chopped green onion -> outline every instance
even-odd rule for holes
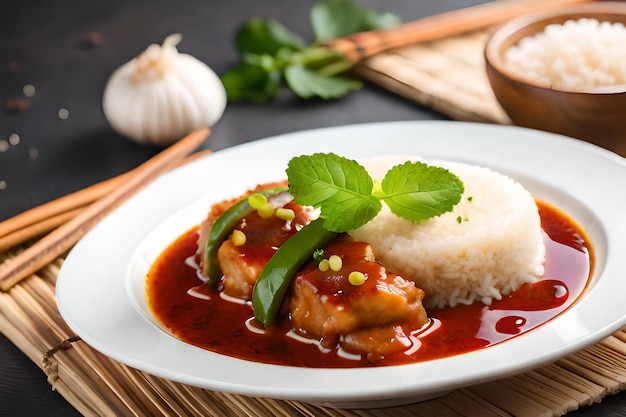
[[[295,219],[295,212],[291,209],[289,209],[281,207],[281,208],[276,209],[276,215],[279,219],[287,221],[291,221],[291,220]]]
[[[348,281],[353,285],[357,286],[361,285],[365,282],[366,278],[364,274],[361,272],[357,271],[353,271],[349,274],[348,279]]]
[[[251,194],[248,198],[248,203],[250,207],[256,210],[260,209],[262,207],[268,203],[267,197],[264,195],[260,193],[253,193],[255,194]]]
[[[321,248],[317,248],[313,253],[313,257],[314,261],[318,264],[324,259],[324,250]]]
[[[319,262],[318,266],[319,270],[323,272],[326,272],[330,267],[330,265],[328,259],[323,259]]]
[[[333,255],[328,259],[330,268],[331,269],[336,272],[341,270],[342,266],[342,258],[337,255]]]
[[[245,234],[245,233],[240,230],[236,229],[237,230],[234,230],[231,236],[231,242],[236,246],[242,246],[246,244],[247,238]]]
[[[258,215],[265,219],[269,218],[273,216],[275,211],[274,207],[268,202],[265,203],[265,204],[257,209]]]

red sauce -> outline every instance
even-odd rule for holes
[[[488,347],[532,330],[563,312],[582,294],[589,280],[593,264],[592,248],[584,232],[571,218],[549,205],[538,202],[547,253],[544,278],[535,284],[525,284],[516,291],[489,306],[479,303],[427,310],[432,323],[420,333],[413,335],[413,346],[407,351],[387,356],[382,362],[373,364],[364,359],[356,360],[343,357],[335,351],[325,352],[313,344],[307,344],[287,336],[290,326],[289,320],[279,321],[262,335],[252,332],[245,323],[253,316],[251,306],[238,304],[222,299],[217,291],[202,285],[195,268],[188,266],[185,261],[196,253],[197,230],[190,230],[170,245],[155,263],[149,273],[147,281],[148,300],[154,316],[175,336],[186,342],[220,354],[251,361],[303,367],[356,367],[389,365],[418,362],[452,356]],[[188,290],[192,288],[209,299],[189,295]]]

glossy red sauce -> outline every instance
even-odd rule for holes
[[[431,325],[412,337],[414,343],[407,351],[387,356],[382,362],[373,364],[364,359],[358,360],[343,357],[335,351],[323,352],[317,345],[304,343],[287,336],[290,329],[290,322],[286,318],[267,329],[265,334],[258,334],[250,330],[246,323],[253,315],[251,306],[238,304],[222,299],[217,291],[202,285],[195,268],[185,262],[195,255],[197,247],[197,230],[190,230],[172,243],[154,264],[147,278],[147,291],[150,308],[158,321],[174,335],[184,341],[217,353],[251,361],[303,367],[356,367],[389,365],[418,362],[457,355],[493,345],[529,331],[557,316],[570,306],[583,292],[590,278],[593,260],[592,248],[583,230],[570,218],[551,206],[538,202],[547,253],[545,274],[542,280],[533,284],[525,284],[521,288],[489,306],[477,302],[471,305],[428,310]],[[195,295],[188,294],[192,288]]]

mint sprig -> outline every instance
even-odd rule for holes
[[[389,27],[399,23],[400,19],[392,14],[362,8],[351,0],[321,0],[312,7],[310,17],[315,39],[313,44],[306,46],[303,39],[275,20],[255,18],[248,20],[240,29],[236,36],[235,42],[241,61],[221,77],[230,100],[265,101],[276,97],[284,83],[299,96],[306,99],[314,98],[331,99],[340,98],[362,87],[362,81],[343,74],[353,66],[353,62],[344,56],[320,45],[324,42],[358,32]]]
[[[325,218],[325,229],[340,233],[355,229],[362,226],[374,218],[382,208],[381,200],[385,202],[393,213],[400,217],[416,222],[440,215],[451,210],[459,202],[464,189],[463,183],[456,175],[441,167],[431,166],[421,162],[408,162],[392,167],[385,175],[380,184],[376,184],[364,167],[353,160],[342,157],[332,153],[317,153],[310,155],[302,155],[291,159],[286,170],[290,191],[297,203],[321,209],[321,216]]]

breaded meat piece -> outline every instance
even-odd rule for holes
[[[342,265],[339,271],[328,270],[324,272],[320,270],[315,262],[310,263],[294,278],[289,308],[294,329],[301,335],[320,340],[323,346],[331,348],[340,345],[344,350],[359,353],[366,353],[371,360],[375,360],[391,352],[406,349],[410,345],[409,332],[421,328],[429,321],[422,303],[424,292],[411,281],[389,271],[374,259],[370,245],[364,242],[353,241],[346,237],[342,237],[329,244],[324,250],[324,257],[339,255],[342,259]],[[359,271],[367,277],[361,285],[350,284],[348,277],[352,271]]]

